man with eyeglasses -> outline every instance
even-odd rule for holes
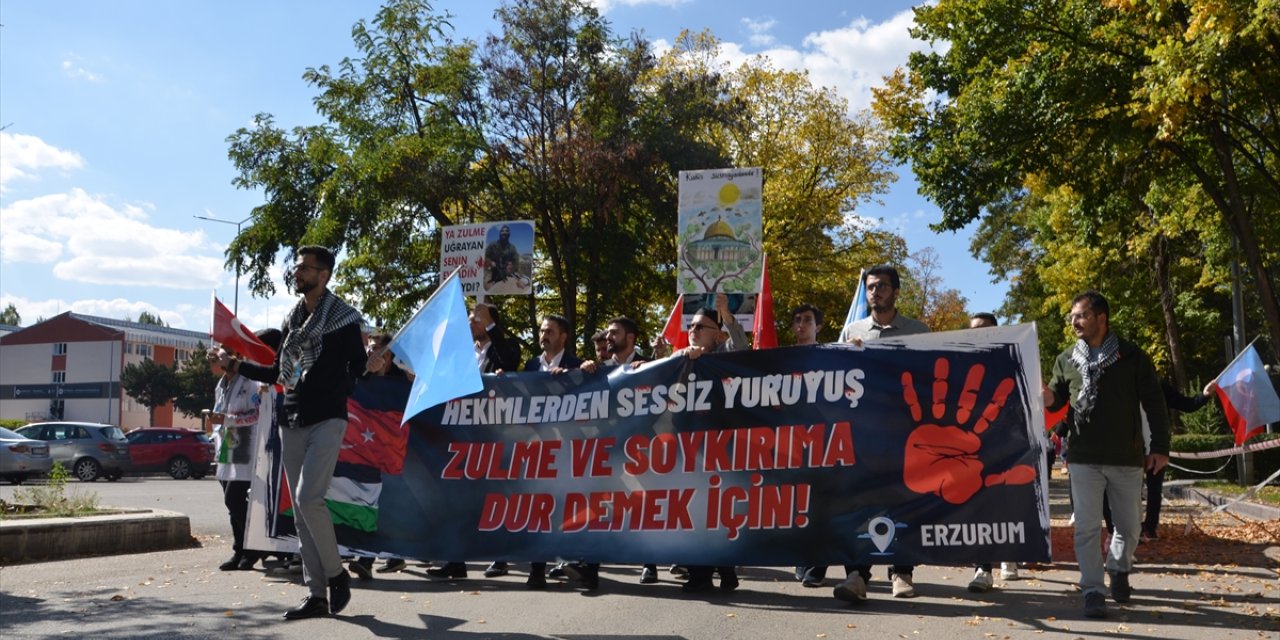
[[[233,368],[246,377],[264,383],[279,383],[285,389],[280,432],[283,462],[293,501],[295,522],[309,595],[299,605],[286,611],[283,618],[293,620],[338,614],[350,601],[349,579],[338,550],[333,524],[325,498],[335,469],[347,423],[347,401],[357,377],[365,372],[369,359],[362,340],[360,313],[327,289],[335,264],[334,254],[325,247],[309,245],[298,249],[291,276],[293,289],[302,297],[283,321],[281,346],[274,364],[269,367],[234,361],[224,355],[218,365]]]
[[[683,355],[694,361],[704,354],[751,349],[742,327],[729,308],[727,294],[717,293],[715,299],[715,309],[702,307],[697,311],[688,327],[690,346],[675,352],[675,356]],[[713,575],[720,573],[720,590],[727,593],[733,592],[740,585],[734,566],[704,566],[694,565],[687,568],[688,580],[681,588],[686,593],[703,593],[714,590]]]
[[[871,312],[868,317],[855,321],[844,327],[841,336],[841,342],[863,345],[864,341],[926,333],[930,331],[923,322],[900,314],[895,306],[900,286],[900,277],[894,266],[878,265],[866,271],[864,275],[865,294]],[[845,567],[848,574],[846,580],[835,588],[833,594],[838,599],[854,603],[866,601],[867,587],[871,574],[871,564],[853,564]],[[912,598],[916,596],[913,580],[914,565],[893,565],[890,572],[893,598]],[[826,574],[824,570],[813,575],[820,578]]]
[[[1070,462],[1070,478],[1075,520],[1074,547],[1081,574],[1080,585],[1084,598],[1084,616],[1101,619],[1106,616],[1104,568],[1110,577],[1110,596],[1118,603],[1128,603],[1132,592],[1129,577],[1140,533],[1139,512],[1144,468],[1157,474],[1167,465],[1170,441],[1165,399],[1152,361],[1138,346],[1109,331],[1109,303],[1100,293],[1090,290],[1073,298],[1069,321],[1078,340],[1055,359],[1050,380],[1043,388],[1044,404],[1050,412],[1069,402],[1065,425]],[[1104,559],[1099,551],[1104,495],[1111,506],[1115,527]],[[1149,453],[1144,450],[1143,414],[1150,430]]]

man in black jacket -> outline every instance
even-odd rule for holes
[[[283,322],[281,347],[273,366],[265,367],[223,359],[219,365],[236,367],[246,377],[263,383],[280,383],[285,389],[280,424],[283,462],[294,505],[294,517],[303,562],[304,580],[310,592],[300,605],[285,612],[284,617],[291,620],[339,613],[350,601],[349,579],[338,551],[335,532],[325,497],[332,479],[347,424],[347,401],[356,377],[364,372],[368,359],[362,343],[360,313],[326,289],[336,263],[332,251],[322,246],[301,246],[292,271],[293,288],[302,297]]]
[[[1165,401],[1151,360],[1138,346],[1110,332],[1108,301],[1097,291],[1086,291],[1073,299],[1069,320],[1079,340],[1056,358],[1050,379],[1043,389],[1045,407],[1052,412],[1069,402],[1067,447],[1070,460],[1070,477],[1075,519],[1075,552],[1081,575],[1080,586],[1084,596],[1084,616],[1098,619],[1106,615],[1104,568],[1110,577],[1110,593],[1115,602],[1127,603],[1132,595],[1129,577],[1140,532],[1139,507],[1143,469],[1158,473],[1167,465],[1170,439]],[[1116,526],[1105,560],[1099,550],[1104,494],[1112,504]],[[1149,447],[1144,452],[1143,413],[1150,431]]]

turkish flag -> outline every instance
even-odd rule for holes
[[[764,261],[760,293],[757,297],[753,330],[753,349],[758,350],[772,348],[776,348],[778,344],[773,309],[773,299],[770,282],[766,254]]]
[[[673,351],[685,348],[689,346],[688,335],[683,323],[683,295],[679,295],[662,333],[662,337],[671,345]]]
[[[237,317],[218,300],[213,298],[213,324],[212,339],[227,349],[234,352],[246,360],[265,366],[270,366],[275,362],[276,354],[269,346],[264,343],[250,330],[241,323]]]
[[[348,421],[338,459],[339,463],[348,463],[376,468],[385,474],[396,475],[402,473],[407,450],[410,430],[407,426],[402,427],[403,411],[396,409],[394,400],[399,400],[398,406],[402,408],[409,389],[408,380],[386,376],[376,376],[361,380],[347,403]]]

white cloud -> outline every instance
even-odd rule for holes
[[[7,308],[8,304],[13,304],[21,317],[23,326],[32,326],[39,318],[49,319],[66,311],[107,318],[136,320],[143,311],[156,315],[171,326],[185,328],[180,323],[184,322],[184,315],[178,311],[161,309],[154,304],[121,298],[109,299],[91,299],[71,301],[56,299],[35,300],[3,293],[0,297],[0,309]]]
[[[34,172],[50,168],[64,170],[76,169],[82,167],[84,163],[80,155],[74,152],[62,150],[46,143],[38,137],[24,134],[11,134],[0,130],[0,193],[10,181],[35,178]]]
[[[4,234],[0,238],[0,263],[53,263],[53,275],[64,280],[95,284],[144,286],[183,289],[212,289],[226,280],[222,257],[214,254],[203,231],[186,232],[152,226],[144,209],[133,205],[115,206],[80,189],[74,189],[69,193],[48,195],[16,202],[0,210],[4,223]]]
[[[79,80],[84,80],[92,83],[99,84],[105,82],[105,77],[100,74],[92,72],[81,66],[80,61],[77,56],[70,56],[62,62],[61,67],[64,73],[69,77]]]
[[[756,20],[749,18],[742,18],[741,21],[745,27],[750,32],[749,43],[755,46],[762,47],[770,46],[776,43],[776,38],[768,32],[778,23],[775,19]]]
[[[926,43],[912,38],[908,31],[914,22],[914,14],[908,9],[879,24],[860,17],[854,20],[846,27],[808,34],[799,47],[777,46],[759,51],[747,51],[740,43],[722,42],[719,59],[735,68],[758,55],[769,58],[779,69],[808,70],[814,85],[833,88],[850,103],[851,110],[856,111],[868,108],[872,100],[871,89],[882,84],[883,78],[905,63],[910,52],[930,49]],[[654,49],[660,51],[669,48],[669,43],[657,41]],[[763,24],[772,29],[772,23],[753,23],[745,19],[743,24]]]

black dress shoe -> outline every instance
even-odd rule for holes
[[[347,606],[351,599],[350,580],[348,573],[344,570],[328,580],[329,604],[329,613],[336,615],[340,612]]]
[[[642,570],[640,578],[640,584],[653,584],[658,582],[656,566],[649,565],[645,565]]]
[[[547,582],[545,577],[540,573],[531,573],[528,577],[525,584],[528,589],[533,590],[545,590],[547,587]]]
[[[589,591],[593,591],[598,589],[598,565],[594,564],[581,563],[565,565],[564,570],[565,574],[568,578],[579,586]]]
[[[244,571],[253,570],[256,564],[259,560],[260,556],[256,554],[245,554],[237,565],[237,570]]]
[[[683,593],[707,593],[715,590],[715,586],[710,577],[704,578],[691,578],[684,584],[680,587]]]
[[[286,611],[283,616],[285,620],[294,620],[327,616],[329,613],[329,602],[324,598],[313,596],[308,596],[297,606]]]
[[[466,564],[459,562],[450,562],[438,568],[430,569],[426,572],[429,577],[440,579],[463,579],[467,578],[467,573]]]
[[[398,572],[404,570],[406,566],[406,562],[402,559],[391,558],[385,561],[384,565],[376,570],[377,573],[385,573]]]
[[[490,564],[488,568],[487,567],[483,575],[487,578],[492,578],[504,576],[508,574],[508,566],[506,562],[497,561]]]
[[[238,570],[240,564],[244,557],[241,552],[236,552],[233,556],[219,565],[219,570],[224,571],[231,571]]]

